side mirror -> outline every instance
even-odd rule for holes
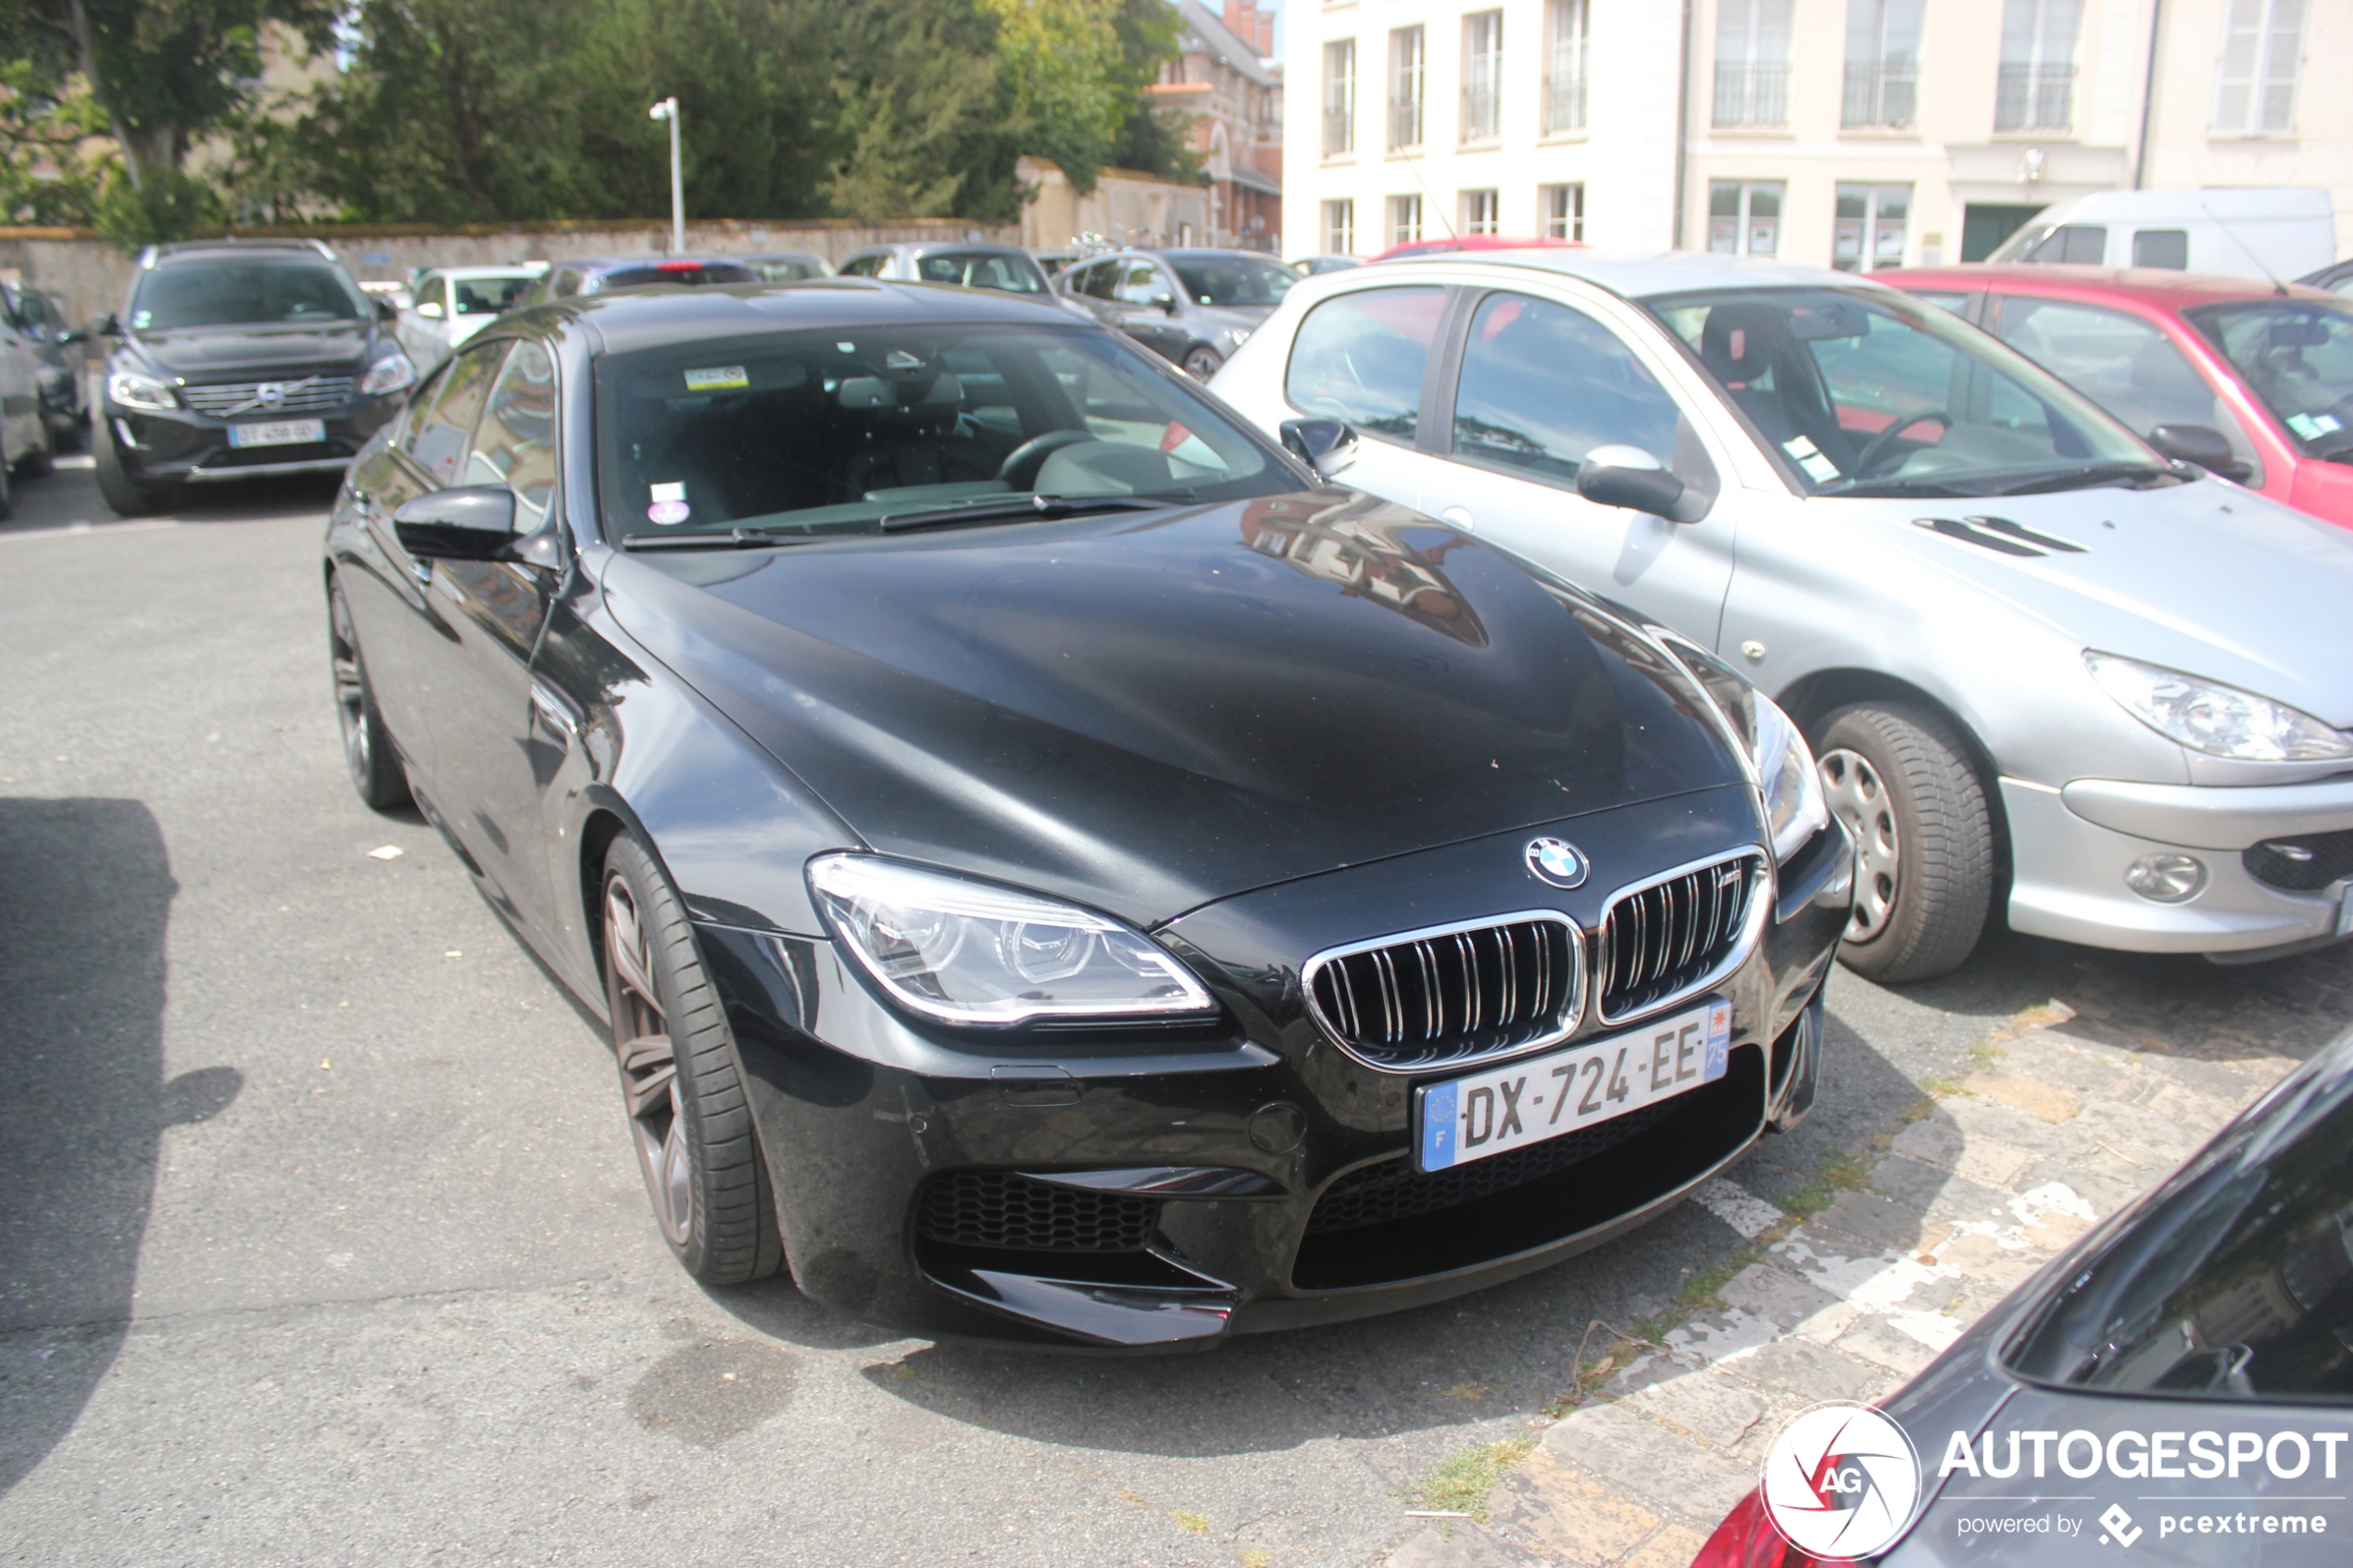
[[[417,496],[400,507],[393,515],[395,533],[403,548],[415,558],[479,560],[501,559],[515,543],[515,497],[503,484],[449,489]]]
[[[2227,478],[2243,479],[2252,470],[2235,456],[2225,435],[2211,427],[2169,423],[2158,425],[2148,433],[2150,444],[2164,457],[2190,463]]]
[[[1357,457],[1358,436],[1345,421],[1327,418],[1285,420],[1279,427],[1281,445],[1326,479],[1332,478],[1351,466]]]
[[[416,312],[421,318],[434,320],[442,320],[445,314],[444,307],[436,302],[428,301],[415,307]]]
[[[1575,483],[1579,495],[1598,505],[1625,508],[1670,519],[1684,493],[1685,485],[1653,455],[1630,445],[1612,444],[1592,448],[1579,466]]]
[[[123,335],[117,315],[110,311],[101,316],[94,324],[94,331],[100,335],[107,337],[116,337]]]
[[[399,312],[396,303],[390,298],[383,295],[377,295],[372,298],[377,320],[386,322],[396,321]]]
[[[1146,303],[1151,306],[1161,309],[1165,313],[1172,315],[1176,314],[1178,307],[1176,300],[1165,290],[1157,290],[1148,295]]]
[[[56,338],[57,343],[61,345],[70,345],[87,341],[91,334],[83,330],[68,328],[58,332]]]

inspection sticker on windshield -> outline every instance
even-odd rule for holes
[[[2299,413],[2287,416],[2284,420],[2294,433],[2306,440],[2313,440],[2323,434],[2343,428],[2341,421],[2330,414],[2314,415]]]
[[[684,377],[687,390],[697,392],[749,388],[749,380],[745,369],[739,365],[685,370]]]
[[[1782,443],[1784,450],[1815,483],[1825,483],[1838,474],[1836,464],[1818,449],[1808,437],[1801,435]]]
[[[1730,1019],[1730,1002],[1713,998],[1636,1030],[1416,1090],[1417,1168],[1427,1173],[1460,1165],[1581,1130],[1715,1082],[1727,1072]]]

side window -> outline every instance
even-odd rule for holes
[[[2058,228],[2036,245],[2022,259],[2029,262],[2098,265],[2105,260],[2107,235],[2105,226],[2069,224]]]
[[[1615,333],[1579,310],[1515,294],[1496,293],[1479,303],[1466,344],[1453,420],[1453,451],[1459,458],[1523,471],[1531,478],[1572,484],[1583,457],[1596,445],[1631,444],[1671,465],[1677,458],[1679,410],[1669,395]]]
[[[517,532],[531,533],[544,521],[554,492],[556,478],[556,379],[551,360],[543,345],[526,341],[516,345],[493,383],[466,461],[464,483],[471,484],[504,483],[517,494]]]
[[[1411,445],[1415,435],[1424,377],[1446,303],[1445,290],[1435,285],[1365,289],[1344,294],[1315,307],[1303,320],[1293,342],[1286,376],[1286,398],[1300,412],[1340,418],[1363,433]]]
[[[966,281],[965,270],[970,257],[955,253],[933,253],[917,257],[916,271],[920,281],[963,285]]]
[[[580,291],[581,278],[576,271],[566,270],[558,274],[552,295],[559,298],[573,296]]]
[[[1907,290],[1914,297],[1942,308],[1952,314],[1967,319],[1974,295],[1967,291]]]
[[[1114,299],[1125,264],[1116,262],[1101,262],[1094,265],[1080,285],[1088,296],[1106,300]]]
[[[842,265],[839,270],[842,275],[864,277],[877,277],[884,257],[877,253],[852,257]]]
[[[445,281],[442,277],[436,275],[425,281],[416,297],[417,306],[421,310],[427,306],[434,307],[446,315],[447,306]]]
[[[2258,455],[2228,407],[2190,361],[2156,325],[2120,310],[2061,300],[2008,295],[1998,297],[1992,325],[1997,335],[2069,383],[2144,438],[2159,423],[2190,424],[2218,429],[2228,438],[2239,461],[2254,463]]]
[[[1139,306],[1150,306],[1157,295],[1176,297],[1168,282],[1155,266],[1148,261],[1135,261],[1127,264],[1117,290],[1117,298],[1124,303]]]
[[[470,438],[491,377],[509,344],[505,341],[468,348],[454,360],[434,392],[431,405],[413,416],[401,445],[436,488],[459,485]]]
[[[2143,230],[2135,232],[2133,241],[2133,266],[2183,270],[2188,268],[2188,237],[2185,230]]]

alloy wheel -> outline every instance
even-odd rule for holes
[[[649,938],[627,883],[617,874],[608,881],[605,902],[605,934],[609,994],[616,1050],[634,1142],[658,1222],[673,1247],[685,1247],[691,1238],[693,1169],[668,1022],[657,989]]]
[[[1818,762],[1826,804],[1836,814],[1855,842],[1857,858],[1854,905],[1845,941],[1869,941],[1885,929],[1894,911],[1900,873],[1900,841],[1886,784],[1866,759],[1853,749],[1840,748],[1827,752]]]
[[[337,712],[347,764],[354,779],[364,794],[371,775],[371,747],[364,677],[359,658],[356,635],[346,599],[338,587],[331,600],[331,660]]]

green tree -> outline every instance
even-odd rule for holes
[[[900,217],[955,216],[1002,223],[1016,217],[1021,194],[1013,173],[1023,120],[1000,56],[996,20],[964,0],[849,0],[841,6],[835,56],[839,149],[826,190],[836,212],[868,222]]]
[[[1182,26],[1177,11],[1164,0],[1122,0],[1114,24],[1120,46],[1124,84],[1132,108],[1111,145],[1108,162],[1116,167],[1189,182],[1206,183],[1202,160],[1191,139],[1194,117],[1180,110],[1156,108],[1144,96],[1145,89],[1157,80],[1161,65],[1178,57]]]

